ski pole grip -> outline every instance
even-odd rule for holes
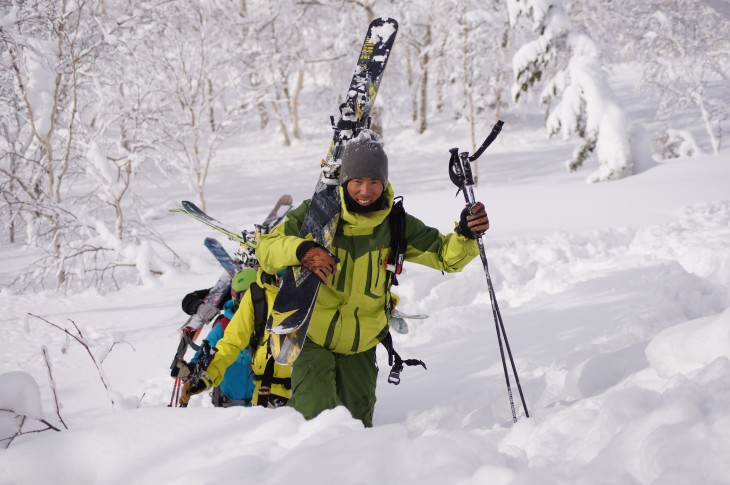
[[[451,155],[449,163],[449,175],[450,179],[454,185],[462,189],[465,181],[464,172],[460,161],[458,148],[453,148],[449,150]]]

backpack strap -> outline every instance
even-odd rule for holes
[[[264,337],[266,324],[268,316],[268,308],[265,290],[256,283],[252,283],[249,289],[251,294],[254,312],[254,332],[251,338],[250,345],[252,353],[254,356],[257,349]],[[271,386],[274,384],[281,384],[287,389],[291,389],[291,380],[288,378],[274,378],[275,361],[267,345],[267,363],[263,374],[253,376],[258,380],[262,380],[258,390],[258,405],[268,407],[271,394]]]
[[[389,331],[381,342],[388,352],[388,364],[391,365],[391,370],[388,378],[388,382],[397,386],[400,382],[400,374],[404,368],[404,365],[411,366],[420,365],[427,369],[426,365],[423,361],[416,359],[409,359],[403,360],[394,348],[391,334]]]
[[[388,260],[388,264],[389,280],[387,281],[388,289],[392,285],[398,285],[396,276],[401,274],[403,266],[407,244],[405,233],[406,229],[406,214],[403,205],[403,196],[395,197],[389,216],[389,220],[391,229],[391,251]]]
[[[223,314],[219,314],[215,319],[211,327],[211,329],[216,327],[218,325],[222,325],[224,332],[230,322],[230,319],[226,318]]]
[[[249,291],[251,295],[254,313],[254,332],[251,337],[249,345],[251,347],[252,355],[254,355],[264,335],[268,312],[266,296],[265,290],[255,282],[251,284],[248,291]]]
[[[289,400],[281,396],[271,394],[271,388],[273,384],[282,384],[287,390],[291,389],[291,378],[280,378],[274,377],[275,360],[274,360],[273,356],[269,356],[263,375],[255,375],[255,378],[261,380],[258,390],[258,396],[257,405],[265,407],[277,407],[274,401],[285,402]]]
[[[391,232],[391,248],[386,267],[386,293],[385,310],[387,315],[390,315],[392,304],[390,293],[393,285],[398,286],[397,275],[401,274],[403,267],[407,245],[406,234],[406,214],[403,205],[403,196],[395,197],[389,216],[389,220]]]
[[[388,260],[386,286],[388,296],[386,300],[386,314],[390,316],[391,304],[390,290],[393,285],[398,285],[397,276],[402,273],[407,246],[406,229],[406,214],[403,204],[403,196],[395,197],[389,217],[391,232],[391,250]],[[395,385],[400,384],[400,375],[405,365],[409,366],[420,365],[426,369],[425,363],[417,359],[409,359],[403,360],[394,348],[392,337],[389,330],[381,342],[388,352],[388,362],[391,367],[388,382]]]
[[[245,406],[249,406],[251,403],[251,399],[247,398],[242,400],[234,400],[229,398],[221,391],[220,387],[214,387],[211,394],[212,402],[215,407],[220,407]]]

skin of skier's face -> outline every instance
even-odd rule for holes
[[[363,207],[367,207],[378,199],[383,193],[384,187],[381,181],[366,177],[362,178],[351,179],[346,186],[347,191],[350,197]]]

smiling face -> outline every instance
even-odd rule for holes
[[[384,188],[383,183],[379,180],[367,177],[355,178],[348,181],[346,185],[346,189],[350,197],[361,206],[366,207],[370,205],[378,199],[383,194]]]

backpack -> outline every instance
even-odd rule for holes
[[[403,196],[395,198],[389,217],[391,232],[391,251],[388,260],[386,287],[387,294],[389,295],[391,287],[398,285],[397,276],[401,274],[407,246],[406,231],[406,214],[403,205]],[[388,363],[391,367],[388,379],[389,383],[396,385],[400,384],[400,374],[405,366],[420,365],[427,369],[423,361],[416,359],[402,359],[395,349],[390,331],[389,330],[381,342],[388,352]],[[390,298],[386,298],[386,314],[390,315]]]
[[[252,355],[254,356],[265,334],[266,324],[268,317],[268,306],[266,296],[266,290],[255,282],[250,285],[249,291],[251,295],[254,313],[254,330],[251,336],[249,346]],[[254,374],[254,378],[261,381],[258,391],[258,397],[257,404],[264,407],[268,407],[271,396],[270,392],[272,384],[282,384],[287,390],[291,389],[291,378],[284,378],[274,377],[274,373],[275,361],[271,353],[269,346],[267,344],[267,363],[263,374]],[[273,396],[280,401],[282,398],[278,396]]]

